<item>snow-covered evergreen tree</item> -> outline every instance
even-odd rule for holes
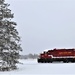
[[[20,37],[18,36],[18,32],[16,28],[15,28],[17,24],[15,23],[17,22],[14,22],[10,19],[14,18],[14,14],[12,14],[10,9],[7,7],[11,5],[7,3],[5,3],[5,0],[0,0],[0,58],[1,62],[0,63],[2,63],[2,65],[0,65],[0,70],[4,70],[6,67],[7,70],[14,69],[16,68],[16,64],[18,61],[19,55],[19,51],[22,51],[22,49],[19,42],[20,41]]]

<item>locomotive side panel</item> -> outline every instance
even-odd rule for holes
[[[52,50],[54,51],[50,52],[50,55],[53,55],[53,57],[69,57],[67,56],[71,57],[69,56],[75,56],[75,50],[73,49],[66,49],[68,50],[64,49],[58,49],[56,50]]]

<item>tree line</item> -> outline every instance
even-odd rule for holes
[[[32,53],[25,55],[20,55],[20,59],[36,59],[40,56],[37,54],[30,54]]]

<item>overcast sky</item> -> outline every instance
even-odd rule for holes
[[[18,31],[22,41],[21,42],[23,50],[22,54],[37,53],[39,53],[46,49],[61,48],[66,48],[70,47],[71,48],[75,48],[75,0],[6,0],[6,3],[7,1],[10,5],[10,8],[14,14],[14,21],[16,21],[18,25],[17,26]]]

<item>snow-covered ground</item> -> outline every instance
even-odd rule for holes
[[[36,59],[32,60],[28,59],[29,60],[22,60],[24,59],[20,60],[23,64],[19,64],[17,65],[19,69],[13,71],[9,71],[8,73],[8,71],[2,72],[0,72],[0,75],[75,75],[75,63],[37,63],[37,60]]]

